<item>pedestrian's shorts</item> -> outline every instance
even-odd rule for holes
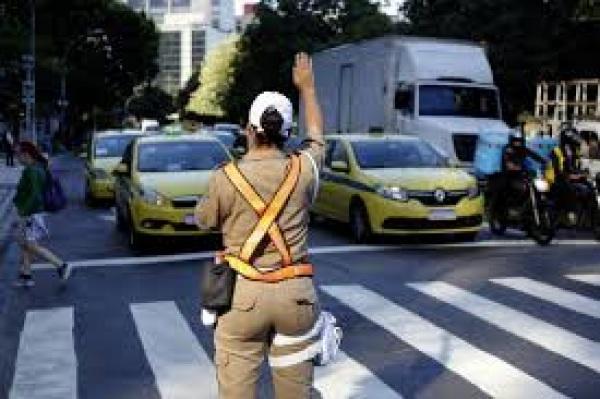
[[[20,218],[17,223],[16,234],[16,240],[23,242],[30,242],[35,243],[48,237],[49,236],[49,232],[45,222],[45,217],[43,213],[40,213],[25,217]]]

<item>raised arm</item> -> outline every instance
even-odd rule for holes
[[[295,64],[293,70],[293,80],[300,93],[300,100],[304,103],[305,111],[305,119],[307,130],[307,134],[309,139],[321,144],[323,143],[323,121],[322,112],[317,99],[311,58],[305,53],[300,53],[296,55]]]

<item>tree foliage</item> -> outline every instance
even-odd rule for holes
[[[135,95],[128,101],[127,110],[131,115],[135,116],[138,120],[145,119],[153,119],[162,122],[166,122],[167,116],[175,111],[175,107],[171,96],[163,90],[155,86],[150,85],[146,85]]]
[[[600,38],[600,30],[597,21],[584,17],[592,15],[593,10],[589,9],[585,0],[481,0],[477,1],[463,0],[407,0],[404,4],[404,11],[408,21],[409,33],[415,35],[465,39],[478,42],[486,46],[495,75],[497,85],[501,88],[506,119],[514,123],[519,113],[533,108],[536,83],[543,79],[560,79],[598,77],[600,62],[593,48]]]
[[[312,51],[347,42],[383,35],[393,30],[393,25],[389,18],[379,12],[378,7],[367,0],[296,0],[263,1],[258,6],[255,22],[250,25],[242,36],[238,45],[239,51],[233,62],[233,83],[221,101],[226,113],[232,120],[239,121],[244,119],[252,99],[260,92],[266,90],[277,90],[289,96],[297,103],[297,95],[290,78],[294,53],[301,51]]]
[[[225,116],[225,111],[222,105],[222,101],[233,82],[233,73],[234,75],[233,63],[238,51],[238,38],[234,37],[222,43],[208,53],[202,66],[199,78],[199,85],[196,91],[192,94],[190,103],[187,107],[188,111],[201,115],[220,117]]]

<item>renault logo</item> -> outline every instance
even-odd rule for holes
[[[446,198],[446,194],[444,190],[440,189],[438,189],[434,191],[434,196],[435,200],[439,203],[443,203],[444,202]]]

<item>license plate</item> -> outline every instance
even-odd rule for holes
[[[185,215],[184,220],[184,224],[189,225],[195,225],[196,223],[195,218],[193,214],[187,214],[189,215]]]
[[[456,214],[454,210],[446,209],[442,209],[438,210],[431,210],[428,219],[432,221],[441,221],[456,220],[457,218]]]

